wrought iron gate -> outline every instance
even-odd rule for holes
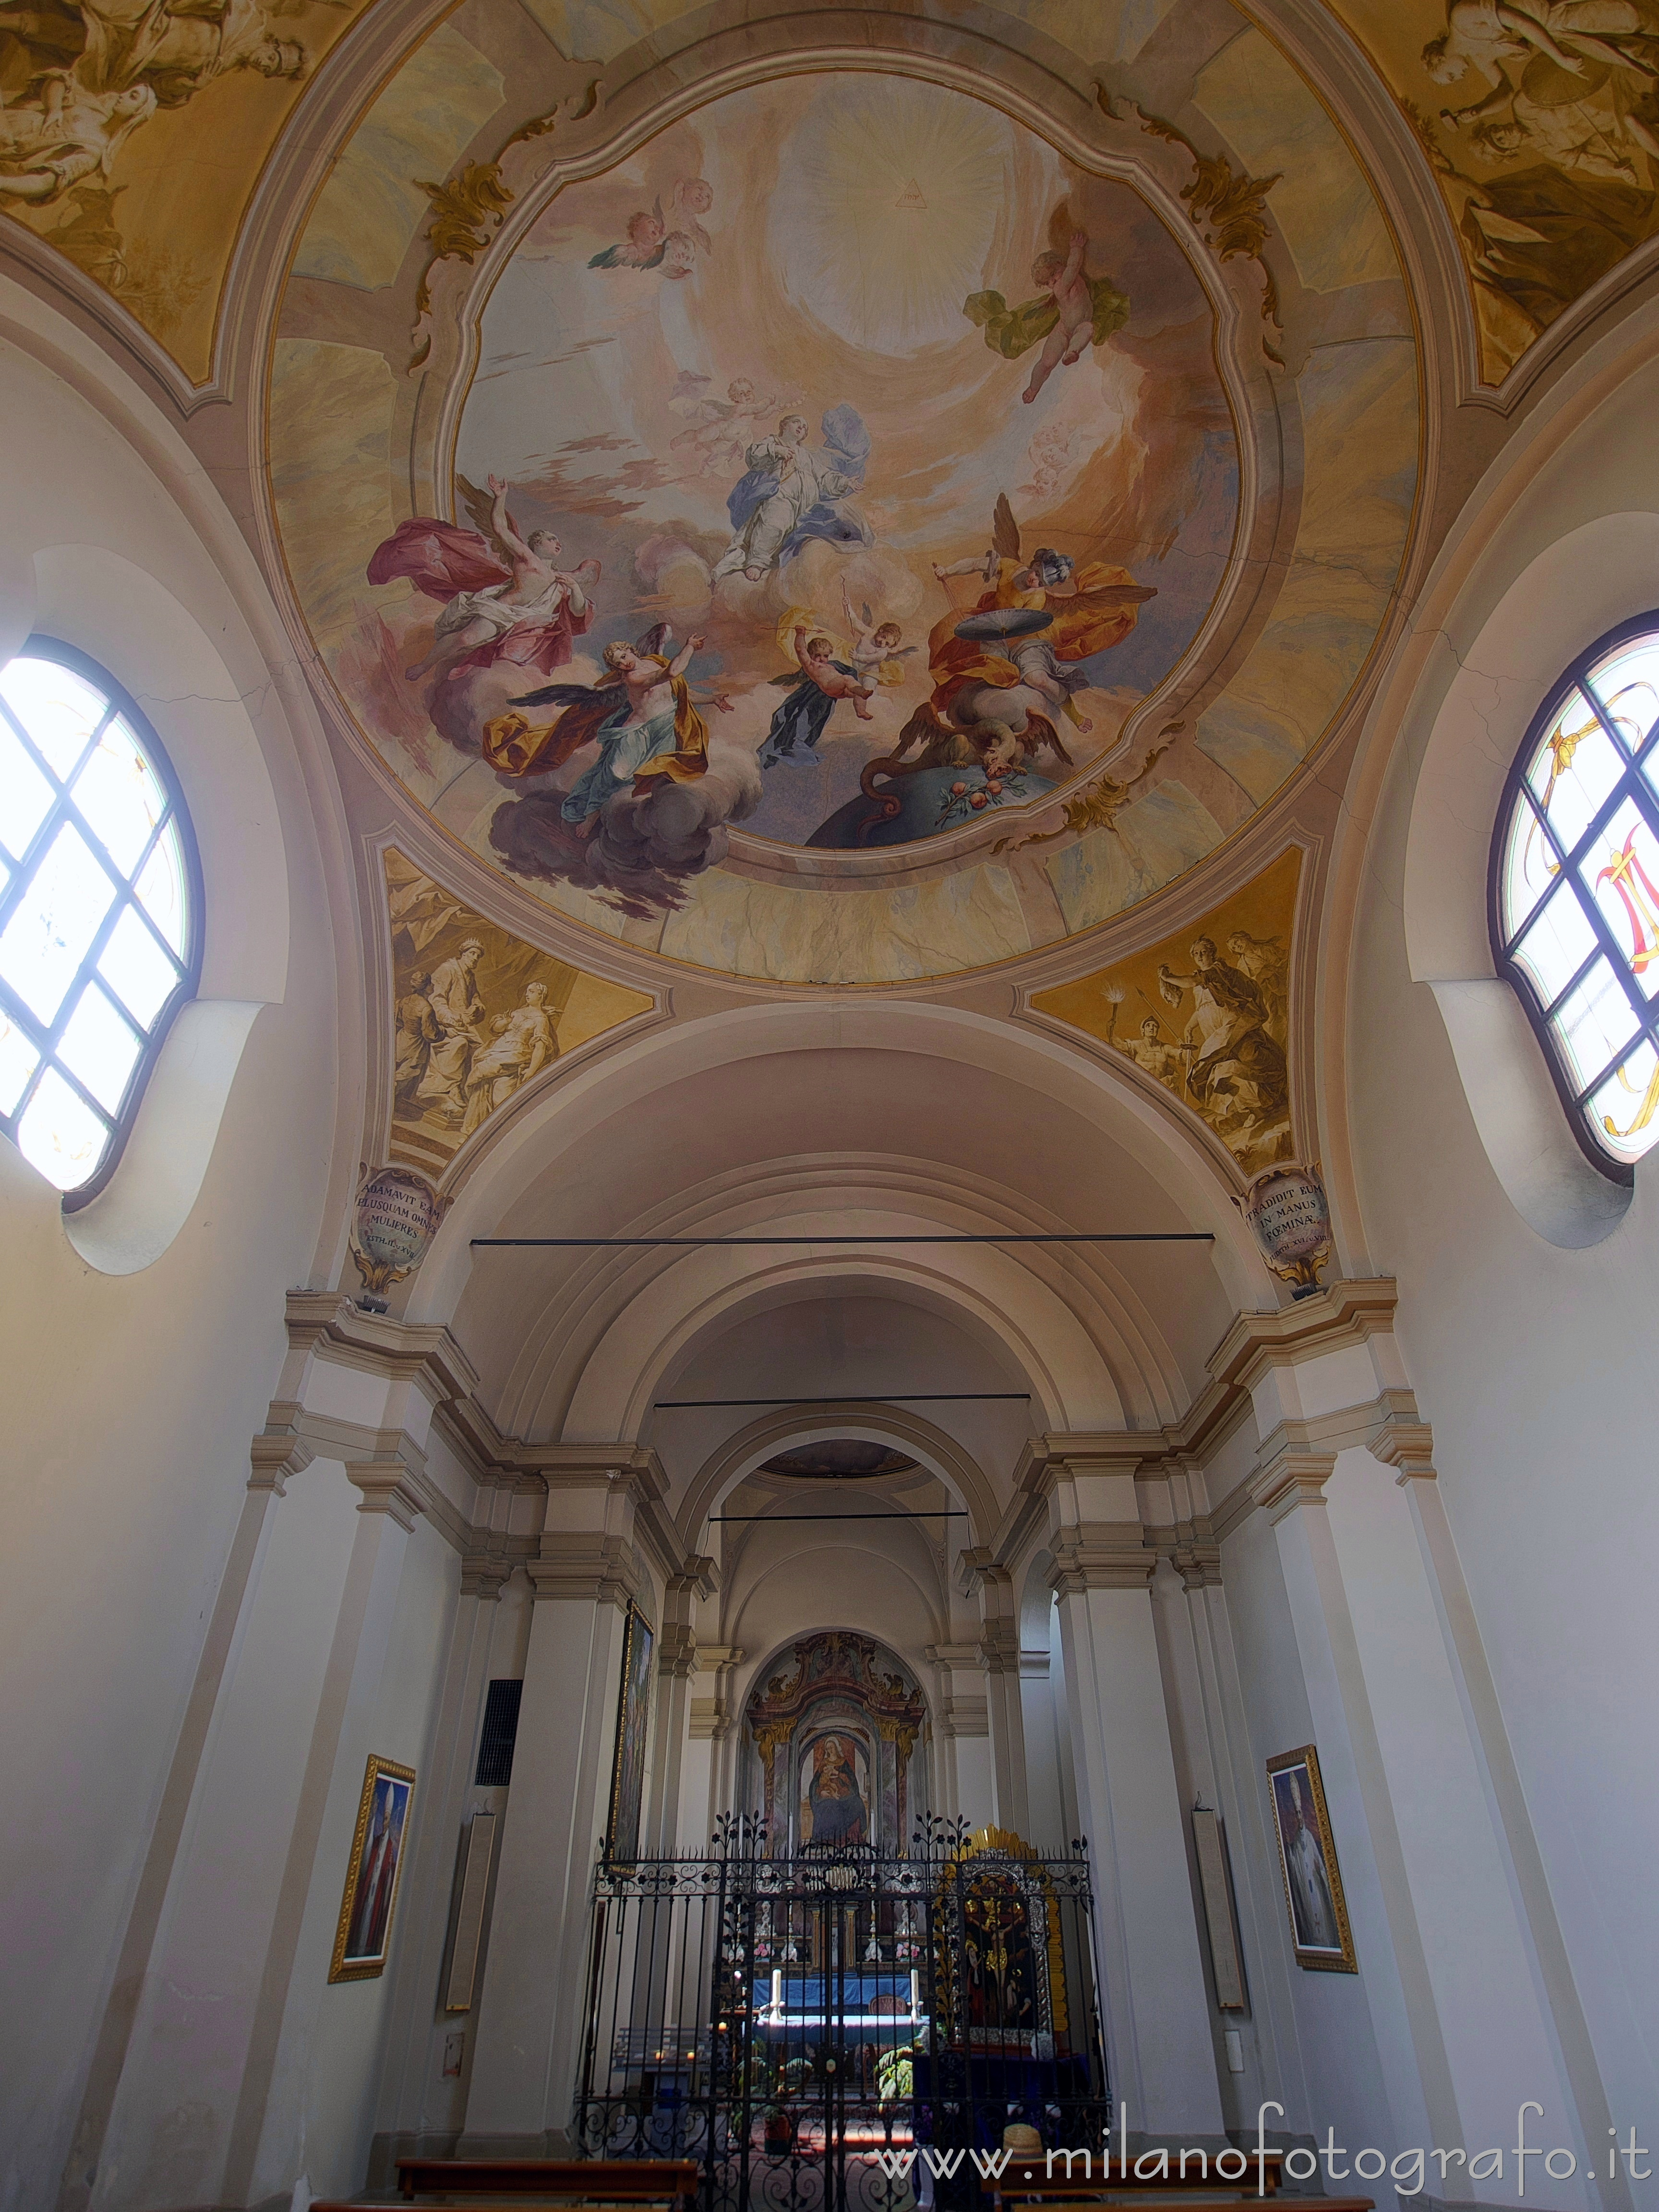
[[[707,1855],[599,1864],[594,1887],[585,2039],[574,2122],[580,2149],[592,2157],[691,2157],[704,2167],[703,2212],[904,2212],[915,2203],[963,2204],[1011,2122],[1034,2125],[1048,2148],[1098,2148],[1110,2118],[1095,2005],[1090,1874],[1085,1847],[1044,1858],[1011,1836],[934,1821],[916,1834],[909,1856],[896,1858],[856,1844],[769,1857],[763,1823],[728,1816]]]

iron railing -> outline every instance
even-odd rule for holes
[[[914,2204],[964,2205],[1011,2124],[1031,2125],[1050,2148],[1098,2147],[1111,2119],[1096,2006],[1091,1886],[1085,1845],[1049,1857],[993,1830],[969,1838],[963,1823],[926,1822],[902,1857],[858,1844],[769,1856],[763,1822],[727,1815],[706,1854],[599,1863],[595,1880],[575,2139],[587,2156],[695,2158],[703,2168],[703,2212],[904,2212]]]

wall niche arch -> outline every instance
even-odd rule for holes
[[[911,1670],[884,1643],[848,1631],[828,1629],[796,1640],[762,1668],[745,1705],[742,1746],[744,1801],[766,1820],[769,1850],[778,1856],[805,1849],[869,1845],[892,1856],[904,1853],[915,1820],[928,1808],[926,1747],[930,1735],[927,1698]]]

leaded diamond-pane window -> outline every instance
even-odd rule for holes
[[[158,1049],[174,1012],[194,992],[199,968],[200,879],[190,827],[171,768],[149,724],[105,671],[71,647],[37,637],[0,670],[0,1127],[74,1206],[94,1195],[115,1165]]]
[[[1623,1181],[1659,1137],[1659,612],[1610,632],[1565,673],[1529,732],[1510,775],[1495,835],[1489,890],[1494,952],[1501,972],[1515,985],[1538,1031],[1581,1146],[1601,1169]]]

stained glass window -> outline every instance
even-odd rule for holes
[[[1659,612],[1612,631],[1567,672],[1534,724],[1511,772],[1494,840],[1490,891],[1493,953],[1533,1017],[1580,1142],[1600,1168],[1623,1180],[1659,1138]]]
[[[113,1169],[168,1023],[194,990],[199,967],[199,881],[193,839],[172,770],[149,724],[104,670],[70,647],[37,637],[0,670],[0,1127],[75,1206],[95,1194]]]

